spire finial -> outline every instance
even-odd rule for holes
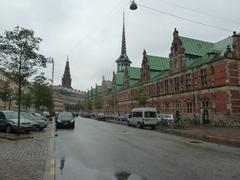
[[[122,38],[122,42],[121,55],[126,55],[127,54],[126,49],[126,44],[125,29],[125,13],[123,10],[123,27]]]

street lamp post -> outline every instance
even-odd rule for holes
[[[53,89],[54,83],[54,59],[52,57],[50,60],[50,63],[52,63],[52,76],[51,83]]]

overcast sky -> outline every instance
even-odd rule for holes
[[[72,87],[81,90],[86,90],[97,83],[101,84],[103,74],[106,79],[112,80],[112,74],[116,67],[115,60],[119,57],[121,50],[122,20],[123,9],[125,11],[126,21],[126,31],[127,53],[129,58],[132,62],[132,66],[141,67],[142,53],[145,48],[148,54],[168,57],[172,39],[172,33],[175,27],[178,29],[180,35],[212,42],[218,41],[232,35],[232,31],[240,32],[240,18],[239,14],[240,0],[234,0],[135,0],[139,5],[136,11],[129,10],[129,0],[0,0],[0,34],[7,30],[13,30],[14,26],[19,26],[34,30],[37,36],[41,37],[43,40],[40,46],[40,52],[48,57],[53,57],[55,61],[55,85],[61,84],[61,80],[66,62],[67,56],[69,56],[72,81]],[[161,13],[159,12],[162,11],[195,21],[225,29],[227,30],[222,30],[187,21]],[[51,64],[45,71],[47,76],[51,78]],[[142,6],[146,6],[156,9],[157,11],[152,10]]]

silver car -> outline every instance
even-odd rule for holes
[[[8,133],[15,132],[17,131],[18,123],[18,113],[14,111],[0,111],[0,130],[3,130]],[[33,122],[20,116],[20,131],[28,132],[33,129]]]
[[[30,114],[32,113],[26,112],[21,112],[21,115],[25,118],[31,120],[33,123],[33,130],[36,130],[41,131],[45,128],[47,127],[47,122],[38,118],[35,117]]]

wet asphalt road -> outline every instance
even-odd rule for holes
[[[188,179],[211,180],[217,180],[240,179],[240,149],[209,143],[196,141],[201,143],[190,143],[193,140],[166,134],[160,133],[155,131],[138,129],[121,125],[104,122],[83,118],[76,118],[75,130],[67,129],[61,129],[57,131],[58,137],[56,137],[56,148],[57,170],[56,179],[59,180],[147,180],[161,180],[169,179],[184,180]],[[61,169],[61,160],[65,162]]]

